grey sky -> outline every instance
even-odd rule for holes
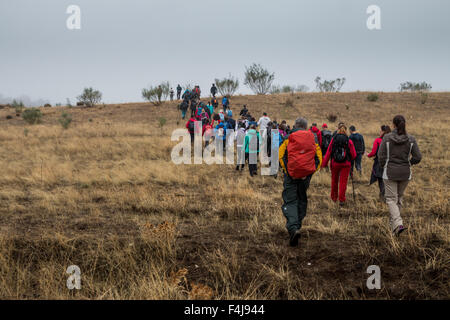
[[[428,81],[436,91],[450,91],[450,0],[280,0],[274,1],[260,0],[71,0],[0,0],[0,94],[9,98],[27,94],[35,100],[42,98],[63,103],[70,97],[72,103],[85,86],[91,86],[103,92],[104,102],[142,101],[141,88],[167,79],[174,87],[179,83],[199,84],[204,92],[208,92],[215,77],[224,77],[230,73],[241,80],[240,93],[250,92],[243,84],[244,67],[254,62],[260,63],[275,73],[275,84],[305,84],[314,90],[314,78],[318,75],[327,79],[347,77],[343,91],[366,90],[396,91],[402,81]],[[371,31],[366,28],[366,9],[371,3],[381,7],[381,30]],[[68,30],[66,9],[71,3],[81,7],[81,30]]]

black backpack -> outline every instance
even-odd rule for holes
[[[190,121],[188,127],[189,127],[189,131],[190,133],[194,132],[195,128],[195,123],[194,121]]]
[[[325,130],[323,131],[322,132],[322,148],[323,150],[327,150],[332,139],[332,135],[331,131]]]
[[[349,138],[344,134],[337,134],[334,138],[332,148],[332,157],[335,162],[342,163],[348,160],[349,160]]]

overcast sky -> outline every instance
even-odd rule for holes
[[[450,1],[445,0],[182,0],[0,0],[0,94],[3,98],[27,95],[34,100],[47,99],[52,103],[65,102],[69,97],[73,104],[84,87],[91,86],[103,92],[104,102],[142,101],[141,89],[167,79],[172,85],[199,84],[204,92],[208,92],[213,79],[231,74],[241,79],[240,93],[250,92],[243,84],[244,68],[254,62],[260,63],[275,73],[275,84],[304,84],[315,90],[314,79],[318,75],[326,79],[347,77],[343,91],[368,90],[396,91],[402,81],[427,81],[438,91],[450,91]],[[71,3],[81,7],[81,30],[68,30],[66,9]],[[366,9],[371,3],[381,7],[381,30],[368,30]]]

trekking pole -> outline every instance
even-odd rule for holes
[[[350,174],[352,183],[353,198],[353,199],[355,203],[355,190],[354,185],[353,172],[351,172],[351,176]]]

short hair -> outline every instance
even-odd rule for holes
[[[314,127],[317,127],[317,124],[316,123],[312,123],[313,128]]]
[[[304,118],[300,117],[295,120],[295,125],[293,125],[297,128],[306,129],[307,127],[307,120]]]
[[[265,112],[262,114],[265,116],[267,116],[267,113]]]
[[[351,125],[349,128],[349,129],[351,132],[355,132],[356,130],[355,126]]]

